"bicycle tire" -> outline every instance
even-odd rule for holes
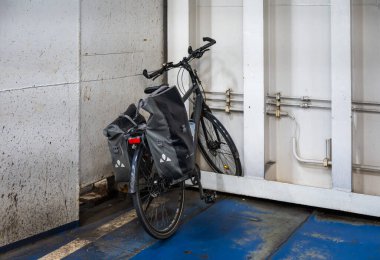
[[[166,191],[162,190],[165,180],[159,176],[155,170],[153,159],[147,146],[141,145],[136,152],[137,156],[133,163],[132,167],[136,167],[136,190],[133,197],[134,206],[138,217],[143,227],[148,234],[157,239],[165,239],[173,235],[178,228],[181,216],[183,212],[185,192],[184,191],[185,186],[183,181],[173,186],[169,187]],[[157,217],[160,217],[160,212],[163,219],[166,213],[167,217],[173,213],[173,215],[168,221],[164,221],[162,226],[153,223]],[[170,201],[170,205],[166,203]],[[151,204],[154,208],[150,208]],[[152,214],[155,213],[155,217]]]
[[[242,176],[242,168],[240,160],[238,151],[229,133],[218,119],[210,112],[205,111],[200,119],[200,123],[198,135],[198,144],[202,154],[206,161],[212,169],[216,172],[221,174],[225,174],[237,176]],[[205,127],[208,135],[217,140],[207,140],[204,133]],[[217,161],[217,155],[219,155],[218,158],[223,157],[225,158],[218,163]],[[222,142],[223,144],[223,149],[228,148],[228,150],[222,150]],[[227,155],[232,157],[229,160],[226,156]],[[235,165],[232,169],[232,162]],[[212,126],[212,129],[206,128]]]

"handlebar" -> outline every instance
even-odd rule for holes
[[[201,58],[205,52],[209,50],[208,48],[215,44],[216,42],[215,40],[209,37],[203,37],[203,41],[208,42],[208,43],[203,46],[202,46],[195,50],[192,50],[191,46],[189,46],[188,53],[189,51],[189,55],[188,57],[184,57],[182,61],[178,62],[177,64],[173,64],[173,62],[171,62],[163,64],[162,68],[158,70],[154,71],[150,73],[145,69],[143,70],[143,74],[145,78],[154,80],[165,72],[173,68],[176,68],[182,66],[182,64],[189,62],[191,59],[196,58]]]
[[[216,43],[217,42],[213,39],[209,37],[203,37],[203,41],[205,41],[209,42],[209,43],[199,48],[198,50],[202,50],[202,51],[207,49]]]
[[[166,64],[164,64],[162,68],[149,74],[147,70],[145,68],[143,71],[143,75],[148,79],[152,79],[150,78],[156,77],[160,75],[166,71]]]

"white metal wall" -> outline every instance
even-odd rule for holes
[[[373,0],[354,0],[352,6],[352,66],[353,72],[352,76],[353,100],[357,101],[362,100],[379,102],[380,98],[380,89],[379,89],[380,75],[380,2]],[[353,113],[353,163],[380,166],[380,140],[378,136],[378,132],[380,128],[380,114],[357,113]],[[353,182],[353,191],[367,194],[380,195],[380,174],[358,172],[354,171]]]
[[[352,172],[352,163],[380,166],[379,154],[376,135],[379,127],[378,114],[367,114],[352,112],[351,100],[379,102],[380,51],[378,47],[380,39],[380,15],[379,0],[249,0],[245,1],[231,0],[187,1],[181,0],[182,7],[188,11],[190,15],[178,17],[175,12],[168,12],[170,20],[188,24],[187,41],[183,43],[183,50],[175,50],[173,56],[186,51],[186,44],[202,45],[201,37],[210,36],[216,38],[217,44],[200,65],[200,74],[210,90],[222,90],[230,85],[234,91],[244,91],[244,117],[238,114],[224,115],[218,114],[219,118],[227,125],[244,156],[245,173],[243,178],[219,175],[205,172],[204,182],[206,187],[228,192],[359,213],[380,216],[380,201],[378,185],[380,180],[380,173]],[[325,158],[326,149],[325,140],[332,137],[332,167],[313,166],[302,164],[293,157],[292,142],[295,125],[294,120],[288,117],[277,119],[265,115],[265,95],[278,92],[285,96],[308,97],[330,100],[332,109],[307,109],[287,107],[281,107],[295,118],[299,126],[299,151],[302,157],[321,160]],[[174,28],[168,35],[168,46],[178,31]],[[265,172],[265,163],[270,160],[276,162]],[[222,58],[223,48],[226,54]],[[226,64],[235,64],[231,68]]]
[[[266,2],[266,14],[267,36],[266,40],[267,54],[266,82],[268,93],[273,94],[279,92],[285,96],[307,96],[315,98],[331,99],[331,57],[330,16],[331,10],[329,1],[285,1],[271,0]],[[269,117],[268,147],[269,155],[267,159],[277,163],[268,169],[267,178],[274,180],[297,184],[322,187],[332,187],[331,169],[301,165],[294,157],[292,151],[292,138],[295,134],[295,122],[289,118],[281,118]],[[299,150],[303,157],[321,159],[325,157],[325,140],[331,137],[331,110],[318,110],[282,107],[282,109],[294,116],[299,126]]]
[[[225,92],[229,89],[237,93],[243,93],[243,76],[242,26],[243,22],[242,15],[243,9],[241,0],[233,0],[229,1],[197,1],[195,21],[195,30],[191,36],[194,48],[196,48],[204,44],[202,38],[206,36],[217,40],[217,44],[212,47],[210,52],[206,53],[202,58],[198,64],[198,72],[206,91],[213,92]],[[233,112],[227,115],[224,111],[214,110],[217,117],[222,121],[234,140],[239,152],[243,164],[244,162],[243,135],[244,134],[243,123],[243,114],[238,112]],[[212,107],[225,108],[225,102],[208,100],[208,105]],[[220,94],[213,94],[211,93],[205,96],[211,99],[215,98],[224,99],[226,95]],[[242,109],[242,104],[233,102],[232,107]],[[233,98],[243,100],[243,98],[234,96]]]

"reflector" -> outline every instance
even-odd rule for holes
[[[141,137],[132,137],[128,139],[128,143],[131,144],[140,144],[141,142]]]

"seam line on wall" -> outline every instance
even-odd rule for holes
[[[77,171],[77,181],[76,190],[77,202],[76,200],[77,206],[76,204],[77,212],[77,218],[79,221],[79,208],[80,184],[81,162],[81,99],[82,95],[81,80],[82,76],[81,61],[81,32],[82,26],[81,22],[82,12],[81,14],[82,8],[82,0],[79,0],[78,3],[78,58],[78,92],[78,120],[77,124],[78,138],[78,147],[77,152],[78,152],[77,156],[78,160]]]
[[[130,54],[141,53],[145,53],[142,51],[133,51],[131,52],[118,52],[102,53],[86,53],[82,55],[80,54],[82,57],[99,56],[115,55]]]
[[[110,78],[106,78],[90,80],[86,80],[74,82],[66,82],[53,84],[41,85],[28,86],[19,88],[10,89],[6,89],[0,90],[0,94],[2,92],[8,92],[21,90],[32,89],[43,88],[59,86],[67,85],[71,85],[84,83],[93,82],[105,81],[119,79],[127,78],[132,77],[141,76],[142,74],[140,73],[138,74],[128,75],[117,77]]]

